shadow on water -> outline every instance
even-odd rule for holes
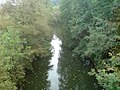
[[[95,78],[90,76],[86,73],[88,73],[89,70],[90,72],[90,65],[88,63],[90,62],[83,63],[82,60],[78,60],[78,59],[72,57],[72,52],[70,50],[63,48],[62,47],[61,57],[60,55],[59,62],[59,66],[58,71],[60,76],[59,81],[60,81],[59,90],[102,90],[100,86],[98,85],[96,80]]]
[[[52,67],[50,66],[49,65],[49,61],[50,59],[49,58],[45,59],[42,59],[38,58],[38,59],[34,61],[32,67],[33,65],[33,71],[27,71],[26,74],[26,80],[25,84],[23,88],[23,90],[48,90],[50,86],[50,82],[47,80],[48,76],[48,70]]]

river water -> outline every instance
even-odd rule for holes
[[[50,65],[53,65],[52,70],[49,70],[48,73],[49,76],[48,79],[51,83],[50,88],[50,90],[59,90],[59,79],[60,77],[58,73],[57,74],[58,64],[58,60],[60,56],[61,46],[62,43],[61,40],[54,35],[52,41],[51,42],[52,48],[53,46],[52,53],[53,53]]]
[[[23,90],[102,90],[98,84],[95,78],[90,76],[87,74],[90,69],[89,61],[85,60],[80,60],[73,57],[72,56],[72,52],[69,50],[63,47],[64,48],[61,48],[62,42],[55,34],[51,42],[52,47],[53,47],[51,51],[53,53],[51,58],[49,58],[43,59],[39,58],[33,62],[33,71],[28,71],[26,74],[26,82],[23,87]]]

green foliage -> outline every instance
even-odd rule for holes
[[[49,10],[46,4],[46,1],[42,0],[38,1],[39,0],[23,0],[22,3],[16,3],[17,5],[15,6],[10,3],[8,3],[3,6],[3,11],[5,8],[5,11],[16,24],[15,24],[17,28],[19,28],[20,31],[21,29],[21,34],[23,34],[22,36],[27,39],[27,43],[31,46],[33,54],[37,54],[37,56],[41,55],[41,57],[44,57],[48,55],[47,51],[48,51],[50,45],[49,43],[51,39],[52,33],[50,29],[49,22],[48,23],[49,19],[49,16],[47,15],[50,15]]]
[[[22,40],[20,39],[20,35],[18,31],[14,30],[13,30],[10,28],[8,28],[8,31],[2,33],[2,35],[0,37],[0,74],[1,72],[0,79],[0,89],[3,90],[16,90],[17,88],[16,86],[18,81],[19,83],[23,78],[25,75],[24,68],[25,70],[26,63],[27,65],[29,61],[30,62],[28,59],[28,57],[30,54],[29,50],[31,49],[28,47],[24,48],[23,43],[27,42],[25,41],[27,40]]]
[[[12,0],[10,0],[1,6],[0,7],[0,74],[0,90],[17,90],[20,86],[22,83],[20,82],[24,81],[25,73],[25,69],[30,69],[32,65],[31,64],[34,58],[35,59],[37,57],[44,58],[50,55],[50,41],[52,37],[52,31],[50,26],[49,25],[49,18],[51,18],[50,12],[49,1],[47,0],[16,0],[15,2]]]
[[[95,75],[96,79],[97,79],[99,84],[103,87],[106,89],[104,90],[119,90],[120,87],[119,87],[118,83],[120,83],[120,79],[118,78],[117,73],[113,72],[115,73],[107,73],[105,69],[99,70],[97,71],[100,73],[96,73],[94,69],[88,74],[91,75]]]
[[[69,46],[71,46],[73,51],[73,55],[76,56],[84,58],[89,58],[90,60],[90,62],[93,61],[91,64],[95,64],[93,65],[96,70],[96,72],[99,71],[101,72],[96,73],[96,77],[98,80],[99,84],[105,88],[107,90],[111,90],[117,86],[112,84],[114,83],[118,84],[117,80],[119,75],[117,74],[115,74],[120,71],[118,70],[114,72],[116,73],[113,73],[112,71],[110,74],[106,73],[105,72],[103,76],[100,75],[103,74],[102,70],[104,69],[106,70],[110,68],[108,67],[112,67],[116,68],[116,66],[119,66],[118,61],[119,63],[119,59],[117,56],[117,53],[119,53],[120,46],[119,41],[120,40],[119,38],[120,32],[119,34],[120,28],[120,18],[119,20],[120,11],[119,13],[120,7],[120,1],[118,0],[62,0],[61,3],[61,18],[63,25],[64,29],[69,33],[70,33],[68,38],[69,42],[67,42]],[[99,80],[98,77],[101,77],[102,79],[103,80]],[[112,52],[112,56],[108,54]],[[113,57],[117,57],[114,59],[113,61]],[[103,79],[107,77],[109,79]],[[114,64],[117,63],[116,65]],[[105,62],[105,66],[104,64]]]

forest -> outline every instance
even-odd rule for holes
[[[61,39],[62,43],[62,47],[65,52],[61,51],[61,55],[58,59],[58,73],[61,77],[59,79],[60,83],[59,87],[64,87],[64,88],[58,90],[92,90],[94,89],[79,89],[79,85],[74,85],[74,82],[80,82],[79,79],[81,79],[80,75],[87,71],[86,73],[91,79],[94,77],[98,85],[100,90],[120,90],[120,0],[5,0],[6,2],[0,4],[0,90],[27,90],[25,89],[20,89],[25,86],[23,85],[26,80],[27,75],[28,71],[33,72],[35,66],[38,66],[34,62],[41,60],[40,66],[39,66],[41,70],[45,71],[45,74],[41,72],[39,76],[41,77],[42,81],[46,81],[44,79],[45,78],[47,83],[48,69],[53,67],[48,65],[50,61],[46,59],[52,56],[51,47],[52,49],[51,43],[54,33]],[[85,64],[80,62],[89,62],[89,70],[83,70],[88,67],[81,66]],[[75,80],[72,81],[72,86],[70,81],[72,77],[71,72],[75,73]],[[30,89],[33,90],[50,90],[44,87],[40,89]],[[80,74],[79,70],[75,72],[76,68],[82,68],[82,69]],[[68,85],[64,81],[62,77],[66,78]],[[40,86],[44,83],[39,82]],[[65,87],[64,84],[66,84],[67,89]],[[56,90],[58,89],[49,89],[52,90]],[[67,74],[66,76],[66,72],[70,72]],[[82,82],[88,82],[90,80]],[[47,87],[50,84],[46,84]],[[41,76],[45,76],[44,78]],[[72,65],[75,64],[76,66]],[[65,58],[68,57],[68,59]],[[74,67],[68,67],[72,66]]]

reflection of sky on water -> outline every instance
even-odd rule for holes
[[[51,84],[50,90],[59,90],[59,79],[58,81],[59,76],[57,72],[58,64],[58,60],[61,48],[61,45],[62,43],[59,38],[58,38],[54,35],[52,41],[51,42],[52,48],[53,46],[52,53],[53,51],[53,56],[52,56],[50,65],[53,65],[52,70],[51,70],[48,72],[49,74],[48,80],[50,80]]]

